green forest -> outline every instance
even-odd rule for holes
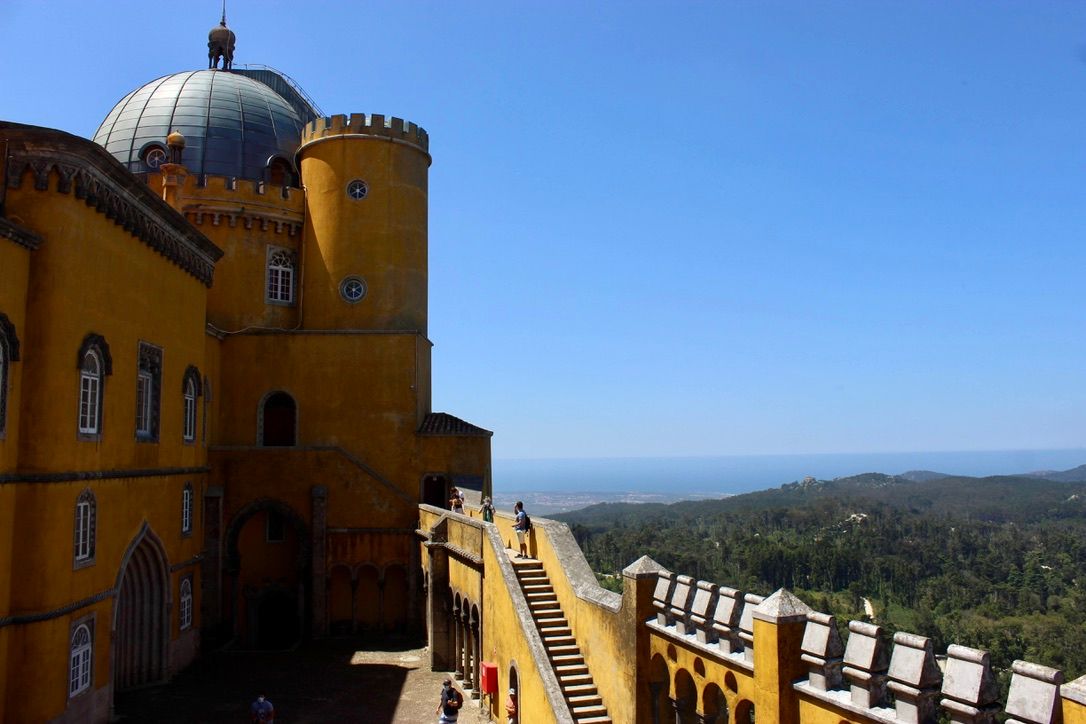
[[[1062,669],[1069,680],[1086,673],[1086,483],[1016,476],[973,478],[914,473],[899,477],[873,473],[829,481],[806,480],[776,489],[715,500],[660,505],[604,504],[553,517],[568,523],[592,566],[606,585],[621,587],[617,572],[644,554],[675,572],[764,595],[785,586],[814,608],[837,616],[843,637],[850,619],[873,620],[891,633],[902,630],[931,637],[939,654],[952,642],[990,651],[995,669],[1005,671],[1016,658]],[[865,598],[875,614],[865,615]]]

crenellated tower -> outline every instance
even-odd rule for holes
[[[305,216],[301,266],[301,325],[308,329],[346,329],[384,331],[414,331],[423,337],[427,336],[428,232],[428,169],[431,162],[426,132],[413,123],[380,115],[351,114],[317,119],[305,125],[297,155],[305,196]]]

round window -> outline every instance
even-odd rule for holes
[[[368,186],[365,181],[355,179],[347,185],[347,195],[354,200],[363,200],[368,194]]]
[[[350,303],[356,303],[362,300],[366,293],[367,288],[364,280],[356,276],[350,276],[343,279],[340,285],[340,292],[343,299]]]
[[[167,159],[165,150],[157,146],[153,146],[146,151],[144,157],[144,161],[149,168],[156,169]]]

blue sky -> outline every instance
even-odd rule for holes
[[[327,113],[382,112],[416,121],[431,132],[431,333],[434,349],[434,406],[494,430],[494,458],[588,457],[1053,448],[1082,448],[1086,437],[1086,235],[1086,3],[1058,2],[493,2],[305,3],[229,1],[228,21],[238,35],[236,63],[266,63],[290,74]],[[206,65],[206,31],[219,20],[219,3],[0,1],[0,117],[90,135],[117,99],[153,77]]]

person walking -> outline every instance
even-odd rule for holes
[[[483,500],[481,508],[482,517],[485,522],[493,522],[494,518],[495,509],[489,496],[485,496]]]
[[[464,499],[458,488],[454,487],[451,490],[451,497],[449,502],[451,511],[463,514],[463,503]]]
[[[443,687],[439,703],[435,713],[438,714],[438,724],[449,724],[457,721],[459,709],[463,706],[463,696],[453,685],[451,679],[446,678],[443,683]]]
[[[514,529],[517,535],[520,551],[516,558],[529,558],[527,544],[527,535],[531,528],[531,521],[524,509],[524,505],[522,501],[516,501],[514,508],[515,518]]]
[[[250,707],[250,719],[253,724],[273,724],[275,717],[275,712],[274,707],[264,694],[259,694]]]

